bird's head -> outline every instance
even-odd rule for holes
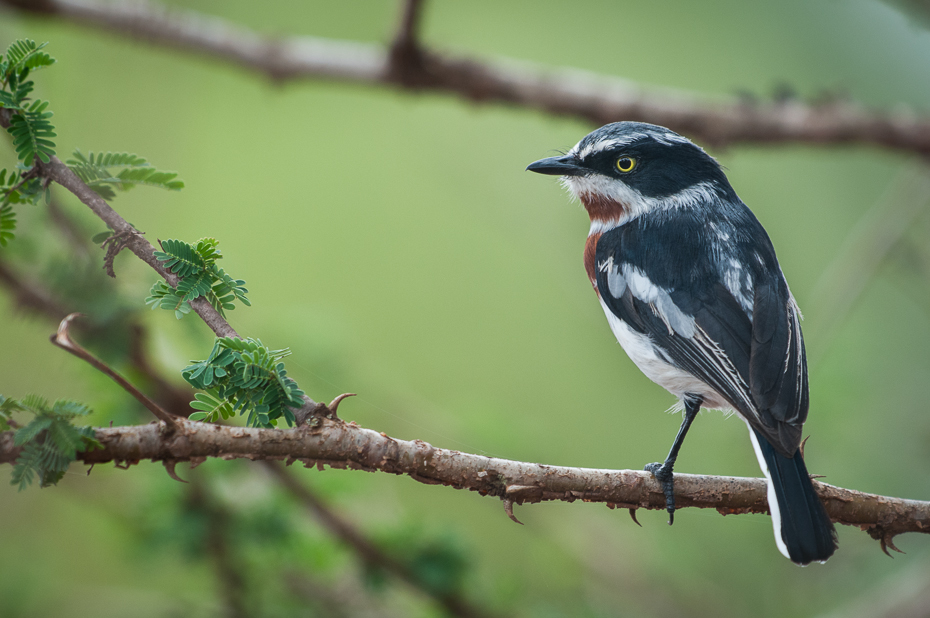
[[[656,209],[713,201],[714,197],[727,199],[734,194],[719,164],[699,147],[686,138],[664,127],[636,122],[619,122],[606,125],[587,135],[565,155],[543,159],[528,165],[527,170],[543,174],[561,176],[564,184],[585,206],[594,224],[611,227]]]

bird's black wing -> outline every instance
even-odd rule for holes
[[[712,247],[700,220],[689,226],[679,224],[664,230],[661,225],[640,225],[635,221],[602,235],[597,245],[596,258],[598,291],[609,310],[636,332],[648,335],[663,359],[714,389],[781,453],[790,458],[797,449],[808,406],[806,363],[797,312],[766,235],[757,221],[749,214],[762,236],[749,245],[754,251],[741,258],[720,259],[720,246]],[[739,246],[728,246],[729,255],[738,255]]]

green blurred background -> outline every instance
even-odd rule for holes
[[[0,47],[20,36],[48,42],[58,65],[36,76],[38,96],[51,100],[61,156],[75,149],[137,152],[162,169],[177,170],[188,186],[178,194],[138,188],[113,205],[150,239],[218,237],[227,272],[247,280],[253,305],[230,314],[237,332],[292,351],[288,371],[316,401],[352,391],[339,416],[393,436],[475,453],[558,465],[635,469],[664,457],[680,421],[664,412],[674,399],[639,373],[614,340],[584,274],[580,258],[589,220],[554,180],[523,172],[527,163],[571,146],[595,126],[517,109],[324,81],[277,84],[222,63],[58,22],[0,12]],[[437,545],[469,598],[487,608],[517,616],[870,616],[917,595],[930,577],[930,538],[910,534],[895,541],[908,554],[889,559],[863,531],[840,528],[840,550],[828,564],[799,569],[777,553],[768,516],[722,517],[712,510],[684,510],[670,529],[664,513],[640,511],[638,528],[625,513],[599,505],[554,503],[516,507],[524,527],[508,520],[498,500],[379,473],[300,470],[301,477],[371,535],[401,553],[422,542]],[[930,355],[926,173],[912,157],[865,147],[747,146],[711,151],[726,167],[733,186],[767,228],[802,311],[812,367],[807,467],[833,485],[916,500],[930,497],[930,418],[927,401]],[[833,92],[877,108],[930,112],[930,34],[896,6],[870,1],[733,2],[431,2],[425,10],[425,42],[473,56],[505,56],[582,69],[719,98],[743,93],[767,99],[787,87],[806,99]],[[144,463],[127,471],[75,466],[57,488],[22,491],[0,483],[0,616],[213,616],[225,613],[216,575],[194,539],[204,528],[184,509],[186,487],[169,479],[160,464]],[[245,572],[253,616],[329,615],[282,592],[283,571],[296,568],[326,583],[360,581],[356,592],[392,615],[442,615],[420,596],[361,574],[351,556],[252,465],[213,460],[181,476],[206,478],[215,497],[235,513],[236,557]],[[128,397],[89,367],[48,344],[51,324],[16,312],[7,292],[0,290],[0,394],[16,397],[31,393],[78,399],[95,408],[95,424],[149,422]],[[261,32],[387,42],[397,19],[397,2],[204,1],[171,3],[229,19]],[[743,422],[705,412],[694,426],[675,470],[690,473],[759,476]],[[175,380],[188,360],[207,356],[213,338],[197,319],[146,311],[156,359]],[[23,272],[47,273],[60,241],[41,233],[43,207],[20,207],[20,237],[9,250]],[[117,259],[118,288],[139,308],[156,275],[128,254]],[[859,270],[874,257],[871,239],[917,202],[919,208],[868,279]],[[60,202],[91,234],[104,229],[73,197],[60,192]],[[15,163],[9,144],[0,147],[0,168]]]

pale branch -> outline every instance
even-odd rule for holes
[[[171,433],[163,423],[96,429],[96,436],[104,448],[79,454],[78,459],[86,464],[113,463],[136,463],[142,460],[200,463],[209,457],[300,461],[308,466],[343,468],[403,474],[425,484],[439,484],[475,491],[517,504],[556,500],[602,502],[612,508],[645,509],[665,509],[665,501],[661,488],[648,472],[632,470],[603,470],[542,465],[476,455],[434,447],[420,440],[404,441],[341,420],[316,417],[306,426],[289,429],[263,429],[222,426],[177,419],[179,428]],[[833,522],[861,527],[890,548],[893,536],[906,532],[930,532],[930,502],[879,496],[813,482]],[[765,483],[763,479],[676,474],[676,502],[679,507],[713,508],[722,514],[768,513]],[[0,463],[13,463],[21,450],[13,445],[13,432],[0,433]]]
[[[326,79],[419,91],[441,91],[469,101],[503,103],[552,114],[579,118],[597,125],[620,120],[637,120],[667,126],[702,143],[719,147],[740,144],[804,143],[821,145],[858,143],[923,154],[930,154],[930,118],[909,112],[875,112],[850,102],[836,100],[811,105],[800,101],[758,102],[743,100],[712,101],[698,95],[665,89],[645,89],[627,81],[573,69],[558,69],[515,60],[459,57],[429,50],[412,38],[404,38],[404,26],[409,23],[413,34],[419,2],[406,4],[412,20],[402,19],[393,53],[381,45],[306,36],[282,38],[267,37],[219,18],[137,2],[102,3],[96,0],[0,0],[0,4],[34,13],[45,14],[173,48],[204,54],[263,74],[275,80]]]
[[[300,503],[313,513],[327,530],[352,548],[357,556],[369,566],[380,569],[398,578],[413,588],[426,594],[444,608],[449,615],[465,618],[491,615],[487,610],[473,606],[470,602],[455,591],[438,589],[425,581],[405,563],[381,549],[346,519],[340,516],[311,490],[300,482],[277,462],[269,460],[263,460],[264,466]]]

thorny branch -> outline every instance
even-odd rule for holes
[[[627,81],[572,69],[558,69],[510,59],[481,60],[433,51],[417,41],[416,28],[421,3],[415,0],[407,2],[399,33],[391,49],[367,43],[310,37],[271,38],[215,17],[138,2],[103,3],[96,0],[0,0],[0,4],[102,29],[139,40],[207,55],[263,74],[276,81],[303,79],[325,79],[399,88],[410,91],[435,91],[449,94],[468,101],[507,104],[551,114],[579,118],[597,125],[620,120],[637,120],[666,126],[705,144],[720,147],[739,144],[807,143],[820,145],[858,143],[923,154],[930,154],[930,119],[907,112],[873,112],[848,101],[830,101],[815,105],[793,100],[779,102],[711,101],[693,94],[669,90],[645,90]]]
[[[557,500],[571,502],[577,500],[606,503],[610,508],[641,509],[665,509],[665,501],[661,488],[648,472],[629,470],[614,471],[544,465],[475,455],[439,448],[418,440],[404,441],[336,419],[317,418],[310,425],[289,429],[262,429],[222,426],[177,419],[179,429],[173,433],[166,432],[163,423],[98,429],[96,436],[104,448],[79,454],[79,460],[89,465],[110,462],[130,464],[145,460],[202,463],[207,457],[300,461],[306,465],[403,474],[425,484],[438,484],[474,491],[520,504]],[[892,537],[905,532],[930,532],[930,502],[879,496],[813,482],[833,522],[860,527],[892,549]],[[768,513],[764,479],[676,474],[676,502],[679,507],[712,508],[723,514]],[[0,463],[13,463],[21,448],[13,446],[13,432],[0,433]]]

